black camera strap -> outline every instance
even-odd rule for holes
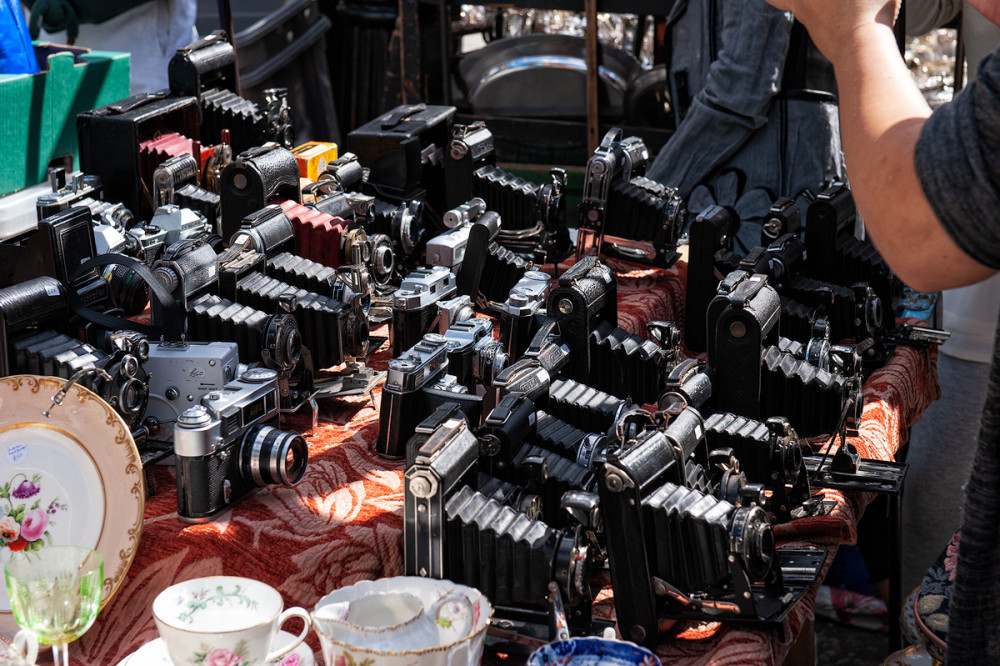
[[[93,257],[80,265],[71,278],[68,290],[69,303],[74,312],[86,320],[113,331],[122,329],[138,331],[153,339],[180,340],[184,331],[185,314],[179,304],[155,277],[145,264],[125,255],[113,254],[105,254]],[[150,325],[138,323],[131,320],[95,311],[87,307],[81,302],[75,286],[76,281],[81,275],[94,268],[101,268],[110,265],[122,265],[131,270],[136,278],[142,279],[149,287],[151,298],[156,298],[162,308],[164,325]]]

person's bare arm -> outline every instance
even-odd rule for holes
[[[827,0],[767,0],[780,9],[790,9],[807,28],[816,44],[834,65],[838,84],[842,135],[847,169],[857,206],[875,242],[886,261],[905,283],[919,290],[930,291],[975,283],[997,272],[971,258],[957,246],[938,221],[921,188],[915,169],[914,151],[919,134],[930,111],[899,54],[891,27],[896,8],[893,0],[839,0],[837,11],[831,11]]]

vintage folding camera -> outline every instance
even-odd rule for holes
[[[768,216],[761,228],[761,245],[766,246],[779,238],[788,234],[799,235],[803,226],[801,216],[801,211],[792,199],[783,197],[776,200],[769,210]]]
[[[739,265],[740,257],[733,252],[733,242],[740,225],[740,220],[735,210],[729,207],[714,205],[706,209],[693,220],[689,228],[688,259],[688,272],[686,284],[684,341],[687,348],[695,352],[706,351],[708,343],[708,332],[706,326],[706,315],[710,302],[715,298],[719,282],[718,274],[727,275]]]
[[[460,303],[456,301],[457,292],[455,275],[442,265],[413,271],[409,273],[392,296],[393,317],[390,329],[390,343],[393,355],[398,356],[403,351],[412,347],[426,333],[431,331],[442,332],[453,323],[475,317],[470,300],[466,297]]]
[[[666,347],[652,340],[647,340],[616,326],[613,322],[601,321],[591,333],[591,369],[589,382],[595,387],[618,397],[629,397],[641,404],[654,403],[662,392],[668,361],[676,356],[680,349]]]
[[[761,353],[764,348],[777,343],[779,335],[780,299],[776,291],[768,283],[766,275],[751,275],[743,271],[733,271],[719,285],[717,295],[709,305],[706,317],[708,333],[708,363],[715,373],[712,401],[716,411],[727,411],[760,420],[760,397]]]
[[[405,472],[404,527],[404,552],[406,574],[447,579],[476,587],[488,595],[499,617],[523,618],[523,613],[532,611],[544,617],[550,582],[555,581],[568,605],[567,616],[571,628],[585,631],[590,629],[592,594],[589,584],[591,563],[595,547],[591,533],[579,526],[556,529],[476,490],[479,442],[462,419],[452,419],[441,425],[420,449],[413,465]]]
[[[108,287],[96,267],[77,275],[80,265],[96,256],[90,210],[83,205],[65,210],[39,221],[38,228],[0,242],[0,287],[12,286],[37,277],[46,276],[54,277],[68,288],[75,291],[81,304],[92,309],[102,309],[108,302]]]
[[[588,163],[584,186],[583,201],[579,209],[579,226],[585,236],[594,235],[600,254],[663,267],[671,267],[679,257],[675,246],[686,224],[686,208],[675,190],[643,177],[649,157],[645,144],[637,137],[622,139],[621,128],[613,128],[606,135]],[[587,244],[586,240],[578,246],[578,255]]]
[[[624,637],[648,645],[657,643],[661,618],[705,619],[779,623],[818,575],[826,555],[818,549],[777,550],[768,515],[758,506],[739,507],[690,486],[685,468],[690,456],[705,457],[704,425],[699,414],[688,408],[663,431],[649,431],[624,450],[610,455],[600,482],[601,505],[619,624]]]
[[[491,303],[491,313],[498,319],[499,339],[504,345],[509,358],[514,361],[521,358],[540,325],[540,319],[545,313],[545,305],[551,286],[552,278],[548,274],[538,271],[527,271],[509,293],[506,301]]]
[[[579,209],[579,228],[600,234],[605,224],[607,212],[606,206],[612,185],[617,180],[629,181],[635,176],[644,175],[649,159],[649,152],[641,138],[636,137],[622,138],[622,129],[613,127],[605,135],[593,155],[588,161],[584,184],[583,199]]]
[[[828,332],[813,345],[813,362],[807,359],[806,345],[800,345],[801,351],[797,356],[787,347],[788,341],[778,336],[780,305],[777,293],[768,285],[766,276],[734,271],[720,283],[719,294],[711,303],[707,317],[709,332],[708,363],[713,372],[712,411],[730,412],[759,421],[772,416],[786,416],[801,436],[809,437],[837,432],[845,406],[853,405],[847,412],[848,422],[853,422],[861,403],[859,362],[852,358],[853,350],[847,349],[836,357],[843,363],[819,363],[823,341],[829,343]]]
[[[491,210],[486,210],[476,203],[475,207],[469,208],[467,212],[479,212],[471,220],[462,263],[456,275],[458,294],[470,296],[477,303],[495,301],[505,298],[531,265],[497,242],[501,227],[501,220],[499,214]]]
[[[203,342],[176,341],[174,342],[151,342],[145,367],[149,375],[149,400],[146,416],[154,418],[161,424],[160,431],[150,436],[157,441],[173,441],[173,425],[184,410],[199,403],[204,395],[222,388],[236,379],[247,368],[239,363],[237,344],[232,342]]]
[[[526,442],[534,441],[536,420],[535,403],[526,395],[519,392],[507,395],[492,409],[476,432],[481,444],[480,468],[486,473],[495,477],[523,483],[523,479],[512,479],[512,470],[514,456]]]
[[[321,194],[342,193],[356,193],[360,191],[364,178],[364,169],[356,154],[349,152],[341,152],[335,161],[329,162],[323,172],[317,177],[315,190]]]
[[[547,405],[550,389],[553,380],[560,375],[570,362],[570,351],[560,335],[558,324],[552,320],[546,320],[538,330],[521,359],[509,366],[494,379],[489,404],[497,404],[507,395],[513,393],[524,393],[542,409]]]
[[[267,143],[238,154],[235,160],[222,170],[220,190],[222,214],[220,234],[225,238],[231,238],[239,229],[245,217],[260,210],[270,203],[282,200],[290,200],[301,204],[298,163],[290,151],[274,143]]]
[[[501,343],[493,338],[493,325],[490,320],[482,318],[474,318],[460,322],[455,322],[443,334],[448,341],[448,353],[449,373],[455,376],[459,384],[466,387],[469,391],[482,394],[488,387],[492,386],[493,381],[507,366],[509,360]]]
[[[286,245],[289,241],[281,241],[282,229],[290,226],[278,206],[270,206],[248,217],[235,237],[231,247],[218,256],[219,296],[262,310],[273,311],[291,296],[295,301],[290,311],[295,315],[302,341],[311,353],[316,368],[326,368],[343,363],[349,357],[362,358],[368,354],[369,330],[363,299],[367,294],[357,293],[355,289],[366,290],[367,282],[363,267],[358,269],[364,274],[353,289],[347,278],[338,281],[333,295],[322,294],[292,285],[274,275],[275,270],[266,270],[272,275],[265,275],[266,252],[270,247]],[[272,260],[284,267],[293,259],[279,252]],[[301,260],[299,275],[306,272],[312,262]],[[326,273],[330,268],[315,264],[316,273]],[[267,269],[274,264],[267,262]]]
[[[567,377],[586,382],[590,376],[592,367],[591,334],[601,321],[606,321],[616,325],[618,319],[616,278],[613,271],[593,256],[583,258],[559,277],[558,285],[551,288],[546,305],[547,316],[558,322],[561,334],[572,355],[573,362],[567,370]]]
[[[255,103],[240,97],[238,93],[235,50],[222,31],[216,31],[175,52],[168,66],[171,93],[176,96],[192,96],[198,98],[200,109],[200,137],[215,142],[223,131],[227,132],[235,151],[240,152],[269,141],[275,141],[287,148],[292,148],[294,133],[285,95],[278,95],[272,88],[264,91],[266,107],[262,109]],[[272,97],[278,97],[276,108],[272,108]]]
[[[566,227],[564,193],[566,182],[565,170],[552,169],[550,183],[541,185],[526,180],[496,166],[493,134],[482,121],[468,125],[455,125],[445,162],[447,206],[457,206],[475,197],[484,199],[488,209],[496,211],[504,221],[498,240],[502,245],[523,256],[532,257],[536,263],[554,263],[566,258],[573,249]],[[446,218],[445,226],[453,227]]]
[[[607,459],[608,452],[617,447],[617,443],[605,434],[597,433],[587,433],[573,425],[542,410],[537,410],[535,416],[536,420],[534,444],[568,459],[575,461],[577,465],[595,472],[600,470]]]
[[[154,264],[153,275],[170,293],[186,314],[183,321],[172,321],[156,298],[152,304],[152,322],[164,328],[167,340],[180,340],[185,331],[188,339],[195,341],[222,341],[236,342],[240,348],[240,357],[247,363],[261,362],[287,378],[299,362],[302,350],[301,337],[295,317],[287,312],[295,307],[294,297],[282,299],[277,314],[270,315],[249,306],[233,302],[210,293],[218,287],[218,260],[214,250],[202,240],[184,240],[170,246],[161,260]]]
[[[768,492],[767,499],[762,506],[773,514],[775,523],[788,522],[796,509],[800,509],[811,496],[809,480],[803,457],[803,452],[810,452],[805,441],[800,439],[788,421],[782,417],[772,417],[763,423],[728,413],[716,413],[705,418],[705,429],[709,448],[714,451],[727,450],[739,461],[739,469],[749,482],[762,484]]]
[[[119,414],[131,430],[140,426],[145,416],[148,397],[148,373],[144,366],[145,358],[136,355],[125,349],[113,349],[111,354],[54,330],[44,330],[12,341],[13,372],[70,378],[78,371],[87,368],[99,368],[110,374],[110,381],[99,375],[90,375],[80,382],[95,392]]]
[[[862,241],[855,237],[855,227],[857,223],[857,212],[849,188],[843,183],[838,182],[821,192],[810,205],[807,214],[805,241],[807,254],[806,273],[809,277],[845,286],[863,282],[867,284],[874,290],[887,312],[893,312],[902,294],[902,284],[885,263],[878,251],[868,240]]]
[[[444,266],[457,273],[461,267],[466,253],[472,222],[480,217],[486,210],[486,204],[482,199],[476,198],[468,201],[457,207],[446,212],[444,216],[444,224],[449,230],[428,240],[426,246],[426,262],[432,266]]]
[[[204,395],[200,404],[184,410],[178,417],[174,430],[174,448],[177,482],[179,520],[186,523],[207,522],[260,487],[271,485],[295,485],[303,476],[308,462],[308,447],[300,435],[280,430],[271,424],[277,422],[279,397],[276,372],[263,368],[251,368],[223,388]]]
[[[199,137],[199,106],[195,97],[166,98],[167,90],[154,93],[141,93],[94,110],[79,114],[77,118],[77,130],[81,171],[98,176],[103,184],[105,200],[122,203],[140,219],[146,219],[153,211],[153,201],[151,195],[153,170],[170,155],[151,155],[146,143],[168,134],[179,139],[178,146],[183,144],[186,148],[177,151],[193,154],[191,140]]]
[[[378,454],[390,458],[403,458],[406,454],[406,443],[414,433],[417,425],[444,402],[458,402],[471,424],[478,427],[481,417],[483,399],[459,384],[453,375],[448,374],[448,341],[442,334],[428,333],[414,346],[389,362],[388,373],[383,389],[379,420],[379,431],[375,449]]]

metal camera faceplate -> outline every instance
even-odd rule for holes
[[[223,442],[227,443],[240,436],[250,426],[276,418],[278,414],[279,399],[278,376],[275,371],[265,368],[252,368],[247,370],[237,379],[221,388],[203,396],[201,403],[212,417],[221,421],[220,436]]]
[[[551,276],[540,271],[527,271],[521,279],[511,289],[507,300],[503,303],[494,304],[493,308],[498,314],[518,318],[532,315],[545,305],[546,300],[551,289]]]
[[[393,294],[393,307],[402,310],[414,310],[421,309],[441,300],[449,298],[455,294],[457,288],[456,277],[449,269],[443,266],[437,266],[429,268],[415,270],[408,274],[399,287]]]
[[[458,268],[464,260],[471,230],[471,224],[465,224],[454,228],[429,240],[426,245],[426,254],[427,262],[432,266],[441,266],[451,268]]]
[[[149,347],[149,357],[144,366],[150,374],[150,393],[147,416],[151,416],[163,423],[175,421],[184,410],[199,403],[205,394],[221,389],[236,378],[239,370],[238,344],[230,342],[150,342]]]
[[[199,212],[172,204],[168,204],[157,208],[149,224],[158,228],[165,232],[164,244],[169,245],[175,242],[193,237],[199,234],[212,231],[211,223]]]
[[[400,357],[389,361],[387,377],[385,383],[386,390],[398,392],[410,392],[419,388],[447,368],[447,360],[448,342],[443,335],[430,333],[424,336],[422,340]]]

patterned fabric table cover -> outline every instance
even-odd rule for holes
[[[321,402],[320,426],[307,436],[310,458],[307,474],[297,486],[264,488],[219,519],[203,525],[185,525],[177,520],[173,467],[160,467],[152,471],[158,490],[147,502],[139,550],[122,585],[89,632],[69,651],[77,664],[113,665],[157,636],[150,607],[158,592],[178,581],[209,575],[238,575],[259,579],[279,589],[287,606],[298,605],[309,609],[329,591],[361,580],[402,575],[403,463],[383,460],[371,451],[378,427],[378,413],[367,399],[350,402]],[[884,368],[875,373],[865,385],[865,407],[860,436],[853,442],[863,457],[889,460],[906,439],[908,426],[919,420],[929,403],[939,396],[934,354],[900,347]],[[812,610],[818,583],[790,613],[783,641],[776,632],[724,626],[709,632],[687,632],[693,638],[664,640],[657,651],[667,664],[779,664],[793,639]],[[681,264],[669,271],[634,270],[618,265],[620,326],[643,335],[646,322],[657,320],[683,321],[685,265]],[[820,546],[833,553],[839,544],[855,542],[857,521],[869,497],[826,492],[837,504],[831,515],[801,520],[776,528],[779,543]],[[600,594],[595,613],[607,617],[614,614],[609,588]],[[304,432],[310,425],[305,417],[295,417],[283,427]],[[389,355],[383,351],[370,358],[370,365],[383,370]],[[315,633],[308,640],[321,664]]]

